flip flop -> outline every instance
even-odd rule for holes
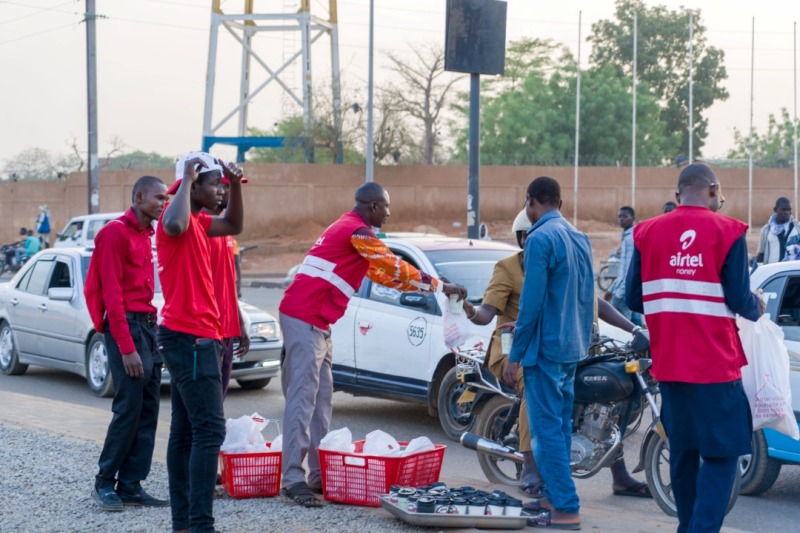
[[[523,507],[522,513],[528,515],[532,516],[540,514],[544,512],[549,512],[550,509],[544,508],[541,504],[541,498],[537,499],[534,499],[524,504]]]
[[[650,491],[649,486],[643,482],[639,482],[635,484],[630,486],[625,489],[613,489],[613,495],[645,498],[652,498],[652,495]]]
[[[544,483],[540,482],[535,483],[527,483],[519,486],[520,493],[521,492],[527,496],[533,498],[538,499],[543,497],[543,493]]]
[[[318,508],[324,506],[323,502],[319,500],[304,481],[301,481],[288,486],[281,489],[281,494],[286,497],[290,498],[294,502],[307,508]]]
[[[564,523],[552,522],[550,511],[545,511],[538,515],[530,518],[527,521],[527,525],[536,528],[545,528],[561,530],[581,530],[581,523]]]

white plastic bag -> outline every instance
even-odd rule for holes
[[[397,440],[389,434],[381,430],[375,430],[367,434],[363,448],[363,453],[368,455],[387,456],[399,456],[402,452],[401,448]]]
[[[282,434],[278,434],[273,440],[270,444],[270,451],[275,452],[283,451],[282,450]]]
[[[472,336],[470,329],[470,322],[465,313],[452,313],[449,308],[449,301],[445,301],[443,306],[444,318],[443,324],[444,328],[444,340],[447,347],[452,349],[462,345]]]
[[[220,449],[224,452],[229,453],[256,453],[265,451],[265,440],[261,432],[268,425],[269,421],[260,416],[257,412],[250,415],[245,415],[236,419],[226,419],[226,437]]]
[[[318,448],[330,451],[353,453],[355,450],[355,445],[353,444],[352,433],[347,427],[330,431],[320,442]]]
[[[402,454],[404,456],[422,452],[435,450],[435,445],[429,438],[425,436],[421,436],[413,439],[409,442]]]
[[[753,429],[771,428],[795,439],[800,439],[800,432],[793,412],[789,373],[790,367],[788,352],[783,341],[784,337],[783,331],[766,314],[761,316],[757,322],[752,322],[741,317],[737,318],[740,339],[749,364],[742,368],[742,376],[743,386],[750,404],[753,421]]]

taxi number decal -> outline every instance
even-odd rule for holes
[[[418,317],[412,320],[407,329],[407,337],[410,343],[415,346],[418,346],[422,344],[425,338],[427,331],[427,320],[423,317]]]

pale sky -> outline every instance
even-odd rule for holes
[[[201,147],[211,0],[97,0],[97,12],[106,17],[97,21],[97,56],[100,156],[107,151],[111,137],[121,138],[130,150],[137,149],[175,156]],[[85,26],[82,22],[85,0],[0,0],[0,64],[3,80],[0,95],[0,162],[32,146],[66,154],[74,137],[84,151],[87,143]],[[709,44],[723,49],[729,77],[725,84],[731,96],[709,110],[710,132],[703,156],[722,156],[732,144],[734,127],[746,132],[749,125],[751,41],[751,17],[755,16],[755,58],[754,113],[756,129],[764,132],[768,115],[786,107],[793,115],[793,26],[800,17],[800,3],[796,0],[660,0],[645,0],[646,5],[701,7]],[[582,10],[582,66],[588,66],[589,46],[585,41],[593,22],[613,16],[613,0],[508,0],[507,41],[525,37],[553,38],[577,52],[578,14]],[[375,0],[375,84],[386,81],[384,51],[407,53],[410,43],[444,43],[445,0]],[[340,59],[345,85],[367,91],[369,0],[340,0],[339,5]],[[214,123],[235,105],[239,87],[240,48],[228,33],[220,31]],[[285,56],[294,52],[298,38],[281,32],[259,35],[254,46],[273,70],[281,65]],[[267,128],[280,118],[283,108],[281,94],[273,89],[257,96],[251,109],[250,125]],[[313,79],[320,84],[330,78],[330,41],[324,36],[312,46]],[[255,0],[256,11],[266,13],[289,12],[297,0]],[[223,0],[223,11],[241,11],[245,0]],[[326,16],[328,0],[312,0],[312,13]],[[264,71],[254,63],[253,88],[265,79]],[[300,66],[296,62],[291,83],[299,89]],[[226,135],[235,135],[235,121],[230,122]]]

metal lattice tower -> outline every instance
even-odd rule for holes
[[[306,162],[313,162],[313,146],[311,133],[313,122],[311,45],[326,33],[330,36],[331,72],[336,130],[341,131],[341,107],[338,39],[338,17],[337,0],[329,0],[329,14],[327,20],[311,15],[311,0],[300,0],[299,9],[294,12],[287,12],[287,0],[265,0],[259,4],[271,4],[275,12],[262,13],[254,10],[255,0],[243,0],[242,13],[233,13],[226,5],[226,13],[222,11],[221,0],[212,0],[212,6],[203,129],[203,150],[208,151],[211,146],[218,143],[237,146],[237,161],[243,162],[248,149],[254,147],[280,147],[291,140],[280,137],[247,137],[248,121],[248,107],[256,95],[271,83],[279,84],[285,98],[302,107],[304,120],[304,144],[306,148]],[[215,122],[214,117],[214,97],[218,41],[221,27],[237,41],[241,48],[241,74],[238,104]],[[253,37],[260,32],[300,32],[300,48],[291,53],[260,55],[253,44]],[[234,117],[238,119],[237,136],[222,136],[216,133]],[[266,79],[251,89],[251,81],[255,81],[251,67],[254,60],[265,71]],[[299,61],[302,71],[300,96],[291,77],[293,66]],[[295,39],[282,39],[284,47],[293,43]],[[283,61],[276,68],[270,67],[270,60],[274,66],[279,61]]]

